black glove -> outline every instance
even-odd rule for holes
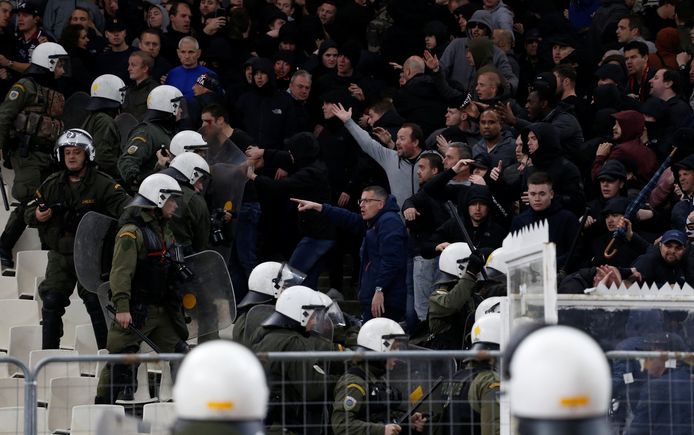
[[[471,277],[476,279],[478,274],[481,272],[484,267],[486,262],[483,256],[476,251],[469,256],[467,264],[465,269],[465,273],[469,274]]]

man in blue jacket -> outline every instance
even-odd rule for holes
[[[397,321],[403,321],[406,307],[406,288],[407,234],[405,226],[399,214],[400,209],[394,196],[389,194],[380,186],[369,186],[364,189],[359,200],[360,214],[326,204],[296,199],[291,199],[298,204],[298,211],[317,210],[340,227],[364,235],[361,250],[360,281],[358,297],[363,309],[362,317],[365,322],[374,317],[385,317]]]

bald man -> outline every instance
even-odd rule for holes
[[[402,86],[393,99],[394,105],[397,111],[406,121],[418,124],[423,130],[425,137],[441,126],[441,121],[444,117],[447,109],[445,99],[438,91],[431,77],[424,74],[425,70],[424,59],[418,56],[412,56],[404,62],[401,77]]]

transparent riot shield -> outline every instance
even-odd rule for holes
[[[121,152],[125,151],[130,134],[133,128],[138,125],[139,121],[130,113],[121,113],[114,119],[118,130],[120,135],[121,140],[120,145]]]
[[[249,345],[263,323],[275,312],[275,305],[264,304],[260,305],[257,305],[251,308],[247,313],[242,338],[244,344]]]
[[[64,126],[64,129],[76,128],[80,128],[90,113],[90,112],[86,110],[87,103],[89,102],[90,98],[89,94],[82,92],[76,92],[69,97],[65,102],[62,118]]]
[[[93,211],[85,214],[80,221],[77,228],[73,255],[77,277],[80,283],[89,291],[96,292],[98,287],[108,280],[111,264],[115,239],[118,229],[117,220],[105,215]]]
[[[236,307],[233,287],[226,264],[222,256],[214,251],[208,250],[185,257],[185,265],[189,270],[182,274],[188,277],[184,280],[178,279],[175,285],[176,290],[181,298],[186,318],[189,334],[191,338],[216,332],[231,325],[236,316]],[[184,266],[174,263],[173,268],[179,268]],[[180,277],[182,272],[178,270],[174,272]]]
[[[452,358],[406,358],[398,358],[398,351],[388,353],[392,354],[392,358],[387,364],[392,367],[386,372],[386,378],[390,387],[396,389],[401,393],[402,401],[399,408],[404,411],[409,411],[415,408],[420,412],[435,415],[441,411],[445,402],[444,387],[453,377],[456,372],[456,361]],[[407,346],[401,346],[402,350],[430,352],[432,350],[407,343]]]

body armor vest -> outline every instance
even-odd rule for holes
[[[16,117],[14,125],[15,134],[29,136],[31,143],[41,146],[50,146],[52,150],[53,145],[64,129],[61,117],[62,117],[65,101],[63,94],[47,87],[38,84],[34,81],[36,88],[36,94],[31,102],[26,106],[22,110]]]
[[[134,302],[149,305],[163,305],[174,296],[170,288],[171,262],[169,258],[169,251],[172,247],[150,227],[140,220],[133,222],[142,232],[144,239],[144,246],[147,251],[146,258],[142,259],[138,258],[132,285],[132,293],[131,297]]]

